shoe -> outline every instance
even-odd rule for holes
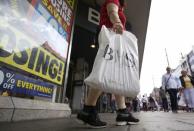
[[[107,125],[107,123],[100,120],[99,116],[97,112],[93,113],[91,113],[84,111],[82,111],[78,113],[77,118],[77,119],[82,121],[86,124],[88,124],[90,128],[105,128]]]
[[[118,110],[118,113],[116,119],[117,125],[120,126],[131,124],[137,124],[139,121],[140,120],[136,118],[126,109],[120,109],[122,110]]]

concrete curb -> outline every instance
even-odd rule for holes
[[[27,120],[44,119],[61,118],[65,117],[69,117],[71,114],[71,110],[68,104],[59,103],[55,103],[42,101],[26,99],[19,98],[13,97],[4,97],[0,96],[0,122],[17,121]]]

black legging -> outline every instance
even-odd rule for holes
[[[172,111],[176,111],[178,109],[177,98],[177,91],[178,93],[177,89],[169,89],[167,90],[170,96],[171,106]]]

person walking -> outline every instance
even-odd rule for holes
[[[102,97],[102,101],[103,113],[107,112],[107,110],[108,98],[106,93],[103,93]]]
[[[179,113],[177,112],[178,108],[177,99],[177,95],[178,89],[182,88],[181,87],[181,84],[180,79],[171,73],[171,68],[169,67],[167,67],[166,70],[167,73],[162,76],[162,86],[164,90],[165,88],[165,91],[169,93],[170,97],[171,107],[173,113]]]
[[[116,110],[116,104],[115,95],[113,94],[111,94],[111,109],[113,114]]]
[[[151,94],[150,95],[148,98],[149,105],[149,109],[150,111],[154,111],[154,109],[156,106],[155,101]]]
[[[118,34],[122,34],[125,29],[126,19],[126,18],[123,11],[124,10],[125,0],[105,0],[105,1],[101,8],[100,13],[100,28],[104,25],[108,28],[112,28],[112,30]],[[90,88],[89,91],[87,99],[86,99],[84,107],[82,111],[77,114],[77,118],[85,123],[89,125],[93,128],[102,128],[106,127],[107,123],[100,120],[100,119],[96,110],[96,103],[98,99],[102,92],[101,90],[93,88]],[[135,118],[127,109],[125,103],[125,97],[120,95],[115,95],[116,100],[118,108],[117,112],[117,116],[116,119],[117,125],[126,125],[130,123],[135,123],[139,122],[139,119]],[[98,41],[97,39],[96,42]]]
[[[194,79],[189,75],[188,75],[186,70],[182,70],[181,73],[182,75],[179,77],[183,88],[183,91],[184,97],[186,101],[187,111],[194,111]]]
[[[133,110],[135,112],[139,111],[138,110],[138,98],[136,97],[132,100]]]
[[[145,98],[144,94],[143,97],[141,101],[142,101],[143,107],[143,111],[147,111],[148,109],[147,110],[148,106],[147,108],[148,101],[146,96]]]
[[[162,101],[162,106],[164,110],[164,112],[168,112],[169,111],[168,107],[168,103],[165,90],[161,87],[160,86],[159,94]]]

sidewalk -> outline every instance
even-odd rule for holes
[[[191,113],[181,112],[177,114],[160,112],[141,112],[133,114],[139,118],[140,118],[140,122],[138,125],[120,126],[115,126],[115,119],[116,115],[114,114],[106,113],[108,114],[100,114],[101,118],[109,123],[107,128],[99,129],[91,129],[86,127],[85,125],[77,123],[76,119],[74,114],[71,118],[65,119],[41,120],[29,121],[28,121],[9,123],[0,123],[0,130],[3,131],[90,131],[88,130],[97,131],[148,131],[194,131],[194,113]]]

